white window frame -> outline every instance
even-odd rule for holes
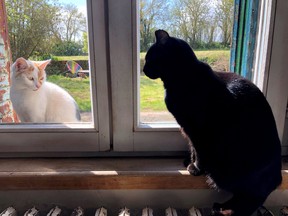
[[[47,125],[40,129],[35,125],[0,125],[1,144],[0,149],[1,155],[7,156],[11,153],[31,153],[38,156],[50,154],[55,157],[59,154],[78,155],[96,155],[100,154],[109,155],[126,152],[138,152],[144,156],[143,152],[155,152],[159,155],[185,151],[188,149],[187,142],[182,136],[179,130],[179,126],[175,124],[139,124],[139,78],[139,37],[138,30],[139,26],[138,15],[138,0],[87,0],[91,79],[91,86],[95,127],[87,125],[80,128],[73,124],[65,125]],[[272,0],[265,0],[270,2],[271,17],[269,17],[270,23],[267,29],[269,39],[266,45],[269,52],[261,57],[266,60],[264,69],[259,70],[265,75],[263,90],[273,110],[281,140],[283,136],[288,94],[288,72],[286,74],[288,50],[288,45],[287,39],[288,31],[285,27],[285,22],[288,18],[286,13],[287,9],[287,0],[277,0],[277,4]],[[288,153],[288,147],[283,147],[284,154]],[[112,154],[105,151],[113,151]]]
[[[120,1],[108,0],[109,10],[109,37],[110,45],[112,96],[113,118],[113,146],[115,151],[181,151],[186,149],[187,141],[182,138],[179,132],[179,128],[175,125],[153,124],[139,124],[139,92],[136,91],[139,89],[139,62],[139,39],[138,30],[139,22],[136,18],[138,17],[138,1],[130,0],[122,0]],[[287,29],[283,25],[286,19],[282,19],[277,22],[277,14],[282,17],[288,16],[279,8],[279,4],[288,4],[283,0],[278,0],[277,9],[275,13],[276,3],[272,0],[266,0],[261,3],[262,10],[260,20],[262,28],[258,29],[258,41],[262,40],[262,44],[258,42],[257,47],[258,51],[257,55],[263,59],[255,64],[255,76],[262,76],[263,80],[261,88],[266,96],[272,108],[278,128],[280,140],[282,140],[285,120],[288,91],[286,91],[288,84],[287,79],[281,79],[281,76],[286,78],[288,73],[285,74],[285,65],[283,60],[284,56],[288,56],[287,49],[283,49],[283,45],[279,44],[282,39],[287,38]],[[279,60],[278,53],[284,54]],[[275,35],[280,38],[275,40]]]
[[[139,37],[138,30],[139,26],[138,13],[138,1],[132,0],[124,0],[118,1],[112,0],[108,0],[109,10],[109,29],[111,77],[113,124],[113,150],[120,152],[141,152],[145,151],[164,152],[187,151],[187,140],[184,140],[177,124],[139,124],[139,92],[136,91],[139,89],[139,76],[136,74],[140,73],[139,66]]]
[[[107,67],[107,51],[106,47],[107,41],[106,29],[105,0],[87,0],[87,11],[88,23],[89,45],[91,80],[92,104],[94,116],[93,117],[94,123],[62,124],[0,124],[0,131],[1,140],[0,151],[0,155],[7,156],[22,153],[23,156],[27,155],[46,156],[44,155],[55,156],[60,155],[62,156],[67,154],[71,156],[76,155],[81,155],[84,153],[88,153],[92,154],[101,151],[106,151],[110,150],[110,116],[108,90]]]

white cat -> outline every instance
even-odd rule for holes
[[[44,61],[38,61],[36,62],[27,60],[19,57],[11,67],[11,82],[10,95],[13,107],[22,122],[31,122],[40,123],[47,122],[52,123],[75,122],[79,122],[81,118],[78,106],[70,94],[60,87],[52,83],[46,81],[46,75],[45,68],[50,62],[50,60]]]

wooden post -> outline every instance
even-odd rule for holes
[[[5,123],[18,122],[18,119],[16,114],[14,113],[10,99],[10,68],[12,61],[9,38],[8,33],[7,17],[6,15],[5,0],[0,0],[0,123]]]

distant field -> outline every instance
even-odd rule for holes
[[[83,61],[87,60],[88,62],[88,56],[52,56],[52,60],[57,61],[72,61],[70,60],[77,61]]]
[[[230,51],[231,50],[212,50],[208,51],[195,51],[195,53],[198,59],[207,63],[215,70],[228,71],[229,69]]]
[[[210,50],[206,51],[195,51],[195,53],[198,59],[209,64],[214,70],[219,71],[229,71],[229,70],[230,50]],[[143,68],[145,61],[145,57],[146,53],[140,53],[140,67],[141,73]]]

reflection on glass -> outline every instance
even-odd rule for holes
[[[186,41],[193,49],[198,59],[207,63],[216,71],[229,71],[230,49],[233,19],[234,0],[218,0],[214,1],[206,0],[174,0],[170,1],[162,0],[140,0],[139,6],[140,10],[140,75],[140,122],[144,123],[153,122],[176,122],[167,110],[164,101],[164,92],[163,85],[161,80],[151,80],[144,75],[142,71],[145,60],[145,56],[148,49],[154,42],[154,32],[158,29],[163,29],[169,32],[170,36],[178,37]]]
[[[10,97],[14,110],[22,123],[53,123],[76,122],[92,122],[90,83],[90,76],[88,50],[86,0],[73,1],[65,0],[54,1],[46,0],[33,0],[23,1],[5,0],[8,20],[9,35],[13,64],[11,68],[11,84]]]

